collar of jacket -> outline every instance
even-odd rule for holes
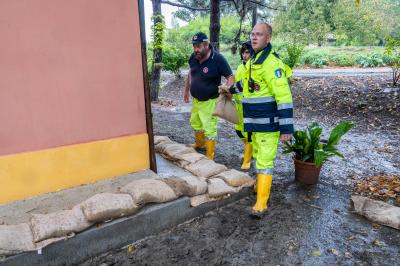
[[[268,44],[263,50],[258,52],[258,53],[254,55],[253,59],[256,59],[256,61],[252,64],[262,64],[266,59],[269,55],[271,53],[272,47],[271,43],[268,43]],[[260,54],[261,52],[261,55],[257,58],[257,55]]]

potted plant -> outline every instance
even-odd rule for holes
[[[307,126],[305,130],[296,130],[293,136],[293,140],[285,143],[286,147],[283,152],[285,154],[293,152],[294,154],[293,158],[295,166],[295,179],[304,184],[314,184],[318,182],[320,170],[324,162],[329,158],[333,156],[338,156],[344,159],[344,157],[338,150],[336,146],[339,142],[343,135],[347,133],[354,125],[350,122],[341,122],[332,130],[328,140],[321,140],[322,129],[318,123],[315,122]]]

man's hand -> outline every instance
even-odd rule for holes
[[[292,134],[283,134],[280,136],[280,140],[283,144],[284,143],[291,140],[292,138]]]
[[[189,91],[185,90],[184,97],[184,101],[185,103],[189,103],[189,97],[190,99]]]

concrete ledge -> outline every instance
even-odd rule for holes
[[[0,265],[66,265],[77,264],[97,255],[111,250],[120,248],[148,236],[156,234],[215,209],[231,203],[251,194],[251,188],[246,188],[224,200],[209,202],[194,208],[190,206],[190,199],[186,196],[171,202],[160,204],[147,206],[137,214],[131,217],[122,218],[90,229],[80,233],[73,237],[64,241],[57,242],[46,247],[42,251],[40,255],[36,252],[28,252],[9,257],[0,262]]]

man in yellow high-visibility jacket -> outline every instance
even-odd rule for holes
[[[237,109],[238,113],[238,117],[239,123],[235,125],[235,130],[237,134],[242,140],[245,145],[243,158],[243,162],[240,169],[246,170],[250,169],[251,164],[252,154],[251,132],[245,132],[243,122],[243,111],[242,100],[243,96],[241,92],[234,94],[233,100]],[[251,41],[247,41],[241,44],[240,55],[242,62],[238,67],[235,74],[235,82],[240,82],[244,78],[246,71],[246,62],[250,59],[254,52],[251,46]]]
[[[230,87],[228,92],[225,85],[220,87],[221,92],[233,93],[243,92],[243,100],[242,98],[244,129],[247,132],[252,132],[253,156],[256,160],[257,178],[257,187],[256,185],[257,199],[256,203],[252,209],[252,214],[259,217],[266,211],[272,183],[273,166],[277,151],[278,141],[285,142],[290,140],[294,131],[293,122],[293,109],[292,96],[287,77],[292,74],[289,69],[272,49],[270,42],[272,34],[272,29],[270,25],[266,23],[258,23],[254,27],[251,33],[251,45],[256,54],[246,63],[246,72],[243,79]]]

